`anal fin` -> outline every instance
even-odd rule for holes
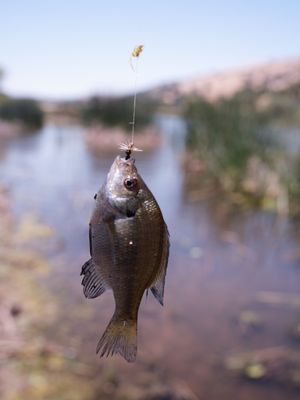
[[[97,269],[92,259],[89,259],[82,267],[81,275],[85,275],[84,276],[81,283],[84,287],[83,291],[86,298],[95,298],[101,295],[106,290],[106,286],[104,281]]]
[[[163,307],[164,288],[165,282],[165,274],[151,287],[151,291],[154,296]]]
[[[165,224],[164,238],[163,236],[162,251],[161,258],[159,268],[155,278],[150,288],[152,293],[159,303],[163,306],[164,291],[165,283],[169,253],[169,235],[168,230],[166,225]]]

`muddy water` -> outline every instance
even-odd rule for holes
[[[119,358],[100,360],[95,356],[95,346],[113,311],[112,295],[109,291],[97,300],[85,300],[82,294],[79,275],[82,263],[88,258],[88,220],[94,202],[93,196],[103,181],[114,156],[110,154],[96,156],[89,153],[84,144],[80,127],[47,125],[39,134],[14,140],[2,148],[0,155],[0,179],[10,188],[13,210],[18,219],[26,213],[33,213],[56,230],[55,243],[44,250],[53,268],[41,283],[52,291],[59,306],[59,321],[46,334],[59,343],[73,346],[81,358],[101,374],[106,368],[113,368],[122,383],[151,386],[159,382],[174,387],[181,387],[203,399],[253,399],[264,399],[267,395],[274,399],[298,399],[299,393],[291,383],[270,381],[253,383],[224,368],[224,361],[230,355],[241,352],[281,347],[297,352],[300,347],[290,336],[290,332],[300,317],[300,307],[292,299],[299,294],[300,276],[299,224],[286,218],[258,211],[244,211],[228,207],[224,199],[215,197],[194,202],[185,191],[180,161],[184,135],[184,124],[177,117],[160,117],[157,122],[160,126],[164,137],[163,145],[156,152],[138,154],[136,158],[139,170],[160,204],[171,234],[171,253],[166,288],[165,308],[161,308],[152,297],[142,303],[139,324],[139,356],[136,364],[129,365]],[[252,326],[240,316],[248,309],[259,319],[259,326]],[[274,302],[274,292],[280,295]]]

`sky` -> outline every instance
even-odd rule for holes
[[[129,62],[130,54],[135,45],[144,44],[144,51],[140,57],[138,83],[139,89],[149,88],[157,85],[181,80],[218,71],[300,56],[300,0],[245,1],[221,0],[144,1],[128,0],[0,0],[0,67],[6,72],[1,88],[11,95],[22,96],[33,96],[44,99],[66,99],[90,96],[97,93],[108,94],[133,92],[134,75]]]

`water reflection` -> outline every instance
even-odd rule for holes
[[[140,351],[138,364],[129,367],[118,359],[104,361],[119,370],[125,379],[142,369],[154,363],[157,378],[172,381],[184,381],[198,395],[205,392],[207,398],[230,398],[240,390],[246,389],[242,398],[272,394],[274,399],[282,398],[284,392],[292,400],[297,396],[285,388],[250,386],[244,381],[235,382],[219,367],[230,352],[289,344],[289,329],[299,316],[298,307],[274,306],[259,300],[259,292],[271,292],[298,293],[300,276],[299,225],[285,218],[259,211],[243,211],[224,207],[224,199],[220,198],[191,202],[186,195],[180,161],[184,140],[184,124],[178,117],[160,116],[157,121],[164,135],[163,145],[155,152],[136,155],[139,170],[160,204],[171,234],[171,254],[166,287],[166,307],[161,310],[151,298],[141,307],[139,346]],[[112,302],[110,293],[95,301],[87,302],[82,295],[79,275],[81,264],[88,258],[87,225],[94,200],[93,195],[102,183],[112,162],[112,155],[96,157],[88,152],[84,144],[82,129],[76,126],[61,127],[48,124],[39,135],[16,139],[8,144],[0,161],[0,179],[10,188],[14,212],[18,217],[32,210],[54,229],[61,245],[48,255],[54,266],[43,284],[49,286],[59,296],[64,332],[57,332],[57,340],[66,344],[72,334],[81,340],[80,351],[82,358],[101,366],[94,354],[94,347],[111,314]],[[264,329],[255,332],[241,327],[239,316],[244,309],[250,309],[259,314]],[[84,327],[76,312],[77,307],[86,312]]]

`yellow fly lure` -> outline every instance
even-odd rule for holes
[[[132,68],[135,73],[135,85],[134,94],[133,109],[133,113],[132,120],[130,123],[132,126],[131,139],[132,140],[125,143],[122,143],[119,148],[122,150],[125,150],[126,155],[126,159],[129,159],[132,151],[142,151],[142,150],[135,147],[134,144],[135,122],[136,112],[136,108],[137,86],[137,65],[138,59],[143,50],[144,46],[145,45],[140,45],[135,47],[131,54],[130,61],[131,68]],[[136,58],[136,67],[134,68],[132,61],[133,58]]]
[[[138,59],[143,50],[144,46],[145,45],[139,45],[135,47],[131,54],[130,61],[131,68],[135,71],[135,69],[133,65],[132,59],[134,58]]]
[[[136,46],[133,51],[132,53],[132,57],[139,57],[143,50],[144,46],[145,45],[138,45],[140,46]]]

